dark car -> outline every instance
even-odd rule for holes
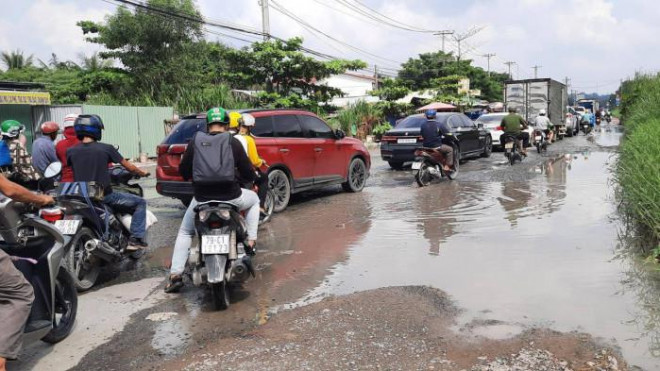
[[[390,164],[393,169],[401,169],[405,163],[413,161],[415,149],[421,147],[423,140],[421,136],[420,127],[427,120],[423,113],[409,116],[401,121],[392,129],[383,135],[381,141],[381,157]],[[459,159],[478,156],[489,157],[492,151],[492,138],[488,131],[478,127],[475,123],[461,112],[437,113],[436,121],[440,123],[446,123],[450,126],[452,133],[457,139],[459,143]]]
[[[255,117],[255,126],[252,131],[259,154],[269,165],[268,172],[270,185],[275,195],[275,212],[283,211],[289,202],[290,194],[340,183],[346,191],[357,192],[362,190],[366,182],[371,164],[369,153],[362,142],[353,138],[345,138],[343,132],[332,130],[326,123],[311,112],[300,110],[244,110],[240,113],[249,113]],[[189,141],[197,131],[206,130],[205,114],[184,117],[158,147],[157,182],[157,192],[162,195],[177,198],[186,204],[191,200],[193,193],[191,183],[183,180],[178,169],[181,158]]]

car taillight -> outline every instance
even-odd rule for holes
[[[383,136],[381,139],[382,142],[396,142],[397,138],[393,136]]]
[[[40,210],[40,217],[46,221],[51,223],[55,223],[57,220],[61,220],[64,219],[64,214],[61,208],[50,208],[48,209],[44,209]]]
[[[169,148],[169,145],[165,144],[162,144],[157,146],[157,155],[162,155],[167,153]]]
[[[500,126],[498,126],[494,129],[497,131],[502,131],[502,127]]]
[[[185,152],[186,148],[186,146],[184,145],[173,145],[169,147],[168,152],[170,154],[182,154]]]

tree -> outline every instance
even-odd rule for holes
[[[112,67],[112,62],[106,59],[102,59],[99,55],[95,53],[88,57],[83,54],[80,55],[81,66],[84,70],[89,71],[95,71],[106,68]]]
[[[226,55],[228,67],[224,73],[224,77],[232,86],[243,89],[264,88],[265,92],[261,93],[259,97],[263,105],[267,106],[284,107],[298,105],[308,106],[316,103],[305,103],[304,99],[313,102],[324,102],[342,93],[339,89],[316,83],[321,79],[350,70],[355,70],[367,67],[364,62],[357,60],[341,60],[321,61],[305,55],[302,51],[302,38],[294,38],[285,41],[276,40],[253,43],[250,47],[229,50]]]
[[[33,65],[33,54],[25,57],[22,51],[16,50],[17,51],[6,52],[2,52],[0,56],[7,70],[16,69],[22,69]]]
[[[377,107],[388,120],[393,122],[398,118],[407,114],[410,110],[412,108],[410,104],[404,103],[397,103],[397,100],[405,97],[410,91],[409,87],[404,86],[400,79],[385,79],[380,82],[379,89],[372,91],[370,95],[377,96],[381,99],[376,105]]]
[[[199,83],[202,69],[198,57],[202,43],[198,43],[202,38],[202,25],[193,19],[202,19],[192,0],[148,0],[145,7],[139,7],[132,12],[125,7],[121,7],[103,23],[96,23],[89,21],[78,22],[89,42],[97,43],[105,47],[107,51],[100,53],[100,57],[106,59],[117,58],[131,75],[136,95],[147,95],[156,102],[174,102],[182,89],[186,89]]]

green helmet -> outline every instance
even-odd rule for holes
[[[2,135],[10,138],[14,138],[18,137],[25,128],[21,123],[15,120],[4,120],[0,126],[0,130]]]
[[[207,116],[206,116],[208,125],[209,124],[213,123],[228,124],[229,122],[229,117],[225,109],[220,107],[215,107],[207,111]]]

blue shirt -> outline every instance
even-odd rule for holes
[[[428,120],[422,124],[420,128],[423,141],[423,146],[429,148],[439,148],[442,144],[442,135],[450,132],[448,125],[445,123],[440,123],[435,120]]]
[[[42,136],[33,142],[32,149],[32,161],[33,165],[38,172],[43,175],[45,170],[51,163],[59,161],[59,160],[56,154],[54,141],[47,137]]]

